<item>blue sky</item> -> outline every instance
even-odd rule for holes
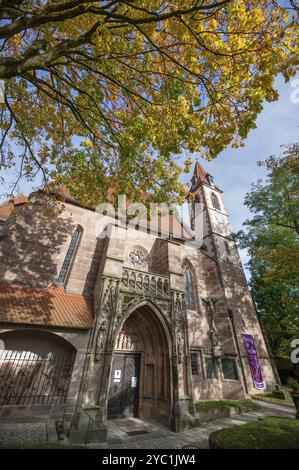
[[[236,232],[242,228],[242,224],[250,215],[248,210],[243,203],[245,195],[250,189],[251,184],[261,178],[265,178],[265,168],[257,166],[257,161],[264,160],[268,155],[281,153],[281,145],[298,141],[298,127],[299,103],[292,102],[291,95],[294,90],[291,86],[292,81],[286,84],[281,76],[275,82],[280,95],[278,102],[264,104],[264,108],[257,120],[257,128],[251,131],[242,148],[234,149],[228,148],[219,155],[216,159],[211,162],[198,158],[208,172],[214,176],[216,184],[224,191],[224,200],[231,219],[233,231]],[[21,189],[24,193],[29,193],[41,183],[39,179],[32,182],[22,182]],[[247,259],[246,252],[242,252],[241,257],[244,264]],[[192,174],[185,176],[184,181],[189,181]],[[296,87],[299,88],[299,80]]]
[[[282,77],[277,77],[276,84],[280,96],[279,100],[273,103],[265,103],[263,110],[256,122],[257,128],[251,131],[242,148],[234,149],[228,148],[224,151],[214,160],[210,162],[198,158],[208,173],[212,174],[218,187],[224,191],[224,202],[230,216],[233,231],[236,232],[242,228],[242,223],[251,215],[243,203],[245,195],[250,189],[252,183],[265,178],[266,172],[264,168],[257,166],[257,162],[263,160],[270,155],[282,153],[281,145],[291,143],[299,140],[299,102],[295,103],[291,101],[291,95],[294,90],[291,86],[292,80],[286,85]],[[241,256],[244,265],[247,259],[246,252],[242,251]],[[296,83],[298,89],[299,83]]]

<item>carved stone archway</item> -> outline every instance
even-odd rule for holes
[[[165,410],[165,415],[172,431],[180,432],[192,418],[194,411],[191,395],[191,377],[190,354],[188,341],[186,311],[184,305],[184,292],[177,290],[170,290],[170,278],[152,273],[142,273],[136,270],[124,268],[122,278],[114,278],[102,275],[101,282],[100,296],[95,298],[95,321],[91,343],[91,353],[95,360],[90,362],[85,382],[91,384],[85,392],[89,397],[89,408],[95,411],[94,436],[104,436],[107,422],[107,409],[114,353],[122,327],[130,316],[139,314],[144,324],[144,329],[149,328],[150,322],[163,337],[163,351],[168,357],[169,381]],[[140,407],[141,413],[146,415],[146,406]],[[160,395],[154,391],[154,399],[159,400]],[[152,415],[150,409],[148,413]]]
[[[111,398],[115,407],[114,396],[117,400],[122,401],[123,410],[127,400],[127,392],[138,393],[138,400],[135,417],[153,419],[164,423],[170,426],[172,402],[171,363],[172,359],[171,336],[167,326],[157,308],[154,307],[152,303],[144,301],[131,311],[128,312],[118,333],[115,345],[113,357],[113,363],[118,363],[123,358],[134,356],[139,360],[140,366],[138,372],[138,389],[134,390],[130,390],[130,384],[122,381],[121,384],[114,384],[114,380],[113,373],[114,369],[112,366],[112,377],[110,377],[110,399],[108,399],[108,411]],[[123,394],[118,392],[118,387],[123,387]],[[116,378],[116,382],[120,381]]]

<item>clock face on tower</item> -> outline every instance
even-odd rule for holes
[[[216,213],[215,216],[216,221],[221,224],[223,224],[225,220],[224,216],[222,214],[218,213]]]

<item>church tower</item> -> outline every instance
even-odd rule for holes
[[[232,232],[228,214],[224,206],[223,193],[216,185],[212,176],[205,171],[198,161],[196,161],[193,176],[191,181],[191,185],[190,193],[194,194],[193,201],[203,203],[203,247],[207,250],[208,254],[214,258],[223,259],[226,255],[230,254],[231,249],[234,245],[231,234]],[[191,224],[194,228],[194,223],[191,215]]]
[[[203,216],[201,222],[203,226],[203,242],[202,249],[217,263],[218,273],[226,301],[227,309],[236,346],[241,362],[246,390],[248,394],[252,389],[248,364],[246,345],[244,341],[245,336],[249,334],[256,347],[260,361],[264,365],[263,370],[264,379],[269,382],[279,382],[278,375],[262,330],[257,314],[256,308],[249,290],[236,243],[233,238],[231,226],[228,213],[224,206],[223,191],[216,185],[212,176],[206,172],[200,163],[196,161],[190,189],[192,196],[192,201],[203,203]],[[195,225],[192,219],[194,208],[191,212],[191,226]],[[276,377],[272,378],[274,373]]]
[[[230,222],[228,213],[224,206],[223,191],[215,184],[214,179],[210,174],[206,172],[200,163],[196,161],[192,179],[190,193],[193,194],[192,200],[203,204],[203,215],[202,219],[203,229],[203,244],[202,248],[217,262],[222,284],[228,299],[233,296],[233,292],[231,292],[232,284],[238,283],[239,287],[242,285],[248,291],[247,284],[243,269],[236,244],[232,236],[232,228]],[[191,212],[191,224],[194,228],[194,223]]]

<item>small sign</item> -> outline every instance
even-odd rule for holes
[[[114,373],[114,383],[120,383],[121,374],[121,370],[115,370]]]
[[[131,380],[131,388],[136,388],[137,386],[137,377],[132,377]]]

